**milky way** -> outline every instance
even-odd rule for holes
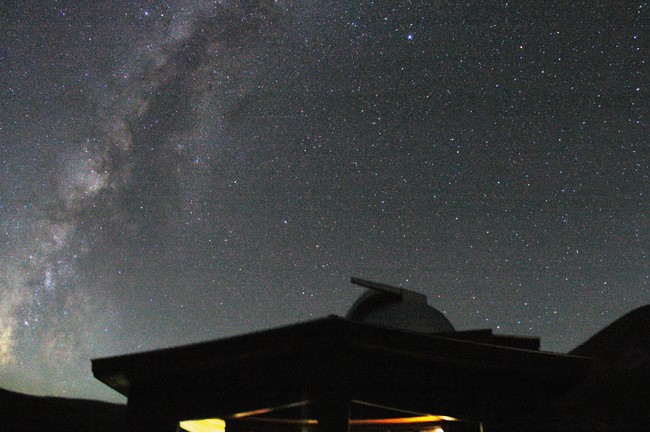
[[[91,376],[89,359],[222,337],[331,314],[343,314],[360,292],[348,284],[350,274],[420,290],[460,329],[492,328],[497,332],[541,336],[543,349],[567,351],[628,310],[648,302],[648,96],[643,72],[647,67],[647,5],[643,2],[610,3],[565,2],[552,10],[527,1],[497,6],[474,2],[401,2],[397,5],[362,2],[203,1],[63,2],[0,7],[0,97],[0,386],[29,392],[120,400]]]

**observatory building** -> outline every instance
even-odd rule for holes
[[[352,277],[352,282],[366,289],[344,318],[333,316],[239,336],[185,346],[94,360],[92,365],[94,377],[127,397],[127,422],[130,430],[186,431],[337,431],[530,430],[552,417],[548,405],[587,376],[591,358],[539,351],[539,338],[494,335],[490,330],[457,331],[445,315],[428,304],[425,295],[413,291]]]
[[[426,296],[417,292],[352,277],[351,282],[368,289],[352,306],[346,317],[346,319],[417,332],[433,334],[454,332],[454,327],[444,314],[428,304]]]

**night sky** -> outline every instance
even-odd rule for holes
[[[647,1],[505,2],[304,0],[300,1],[26,1],[0,3],[0,387],[32,393],[123,400],[91,376],[89,359],[215,339],[335,314],[343,316],[363,290],[348,283],[352,275],[420,291],[460,329],[490,328],[499,333],[540,336],[544,350],[567,352],[627,311],[650,302],[649,225],[648,33],[650,21]]]

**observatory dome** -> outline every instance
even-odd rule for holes
[[[408,290],[356,278],[352,278],[351,282],[369,289],[357,299],[350,309],[346,317],[351,320],[355,320],[379,325],[388,326],[411,331],[426,333],[443,333],[454,332],[454,327],[444,314],[428,304],[425,295]]]

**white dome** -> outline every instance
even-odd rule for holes
[[[454,327],[445,315],[427,303],[426,296],[416,292],[356,278],[352,278],[353,283],[369,288],[351,307],[346,317],[351,320],[355,320],[379,325],[388,326],[411,331],[426,333],[443,333],[454,332]]]

